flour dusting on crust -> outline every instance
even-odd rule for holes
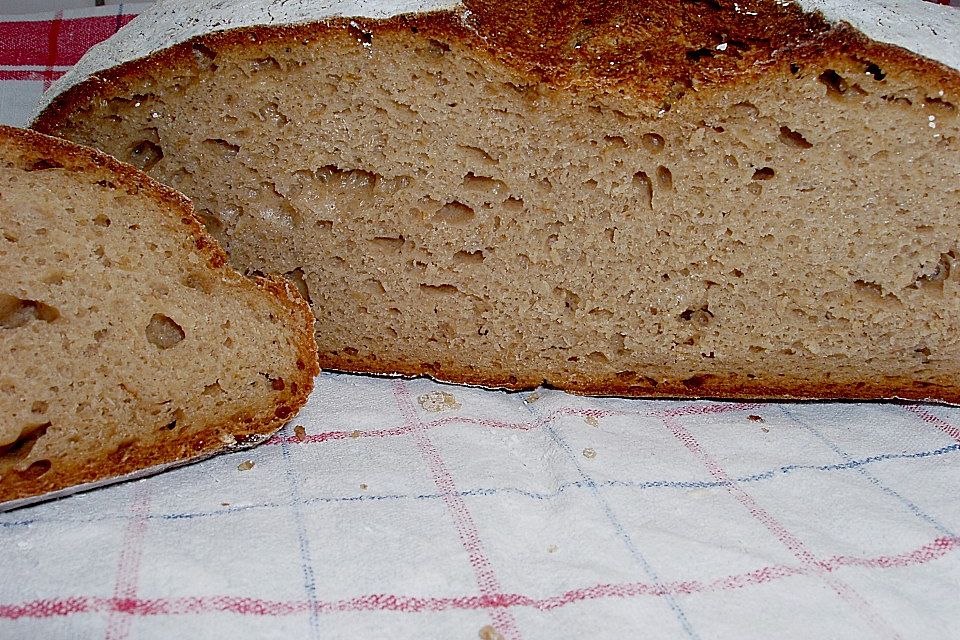
[[[197,0],[190,2],[179,0],[159,0],[156,4],[133,20],[116,34],[93,48],[67,73],[50,87],[31,116],[31,122],[57,96],[99,72],[143,57],[205,34],[232,29],[262,25],[289,25],[323,21],[338,17],[359,17],[383,19],[398,15],[456,9],[461,4],[456,0],[252,0]]]
[[[66,74],[45,93],[32,116],[32,121],[60,94],[101,71],[138,59],[201,35],[230,29],[263,25],[289,25],[323,21],[336,17],[388,18],[396,15],[461,9],[467,13],[459,0],[330,0],[319,2],[312,0],[197,0],[191,3],[180,0],[159,0],[154,6],[134,20],[114,36],[92,49]],[[899,46],[960,70],[960,11],[920,0],[796,0],[807,11],[819,11],[831,22],[847,22],[874,40]]]
[[[955,69],[960,69],[960,10],[919,0],[798,0],[799,5],[809,11],[820,11],[829,22],[847,22],[873,40],[902,47],[927,58],[935,60]]]

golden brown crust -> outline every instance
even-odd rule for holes
[[[847,24],[829,25],[819,14],[804,12],[798,5],[758,0],[702,0],[645,2],[536,0],[516,3],[475,0],[466,2],[468,19],[452,12],[399,15],[388,19],[337,18],[321,23],[243,28],[201,36],[93,76],[55,98],[31,126],[38,131],[55,135],[65,119],[92,100],[120,95],[129,84],[165,69],[197,65],[194,50],[198,47],[217,52],[286,43],[316,44],[334,32],[345,31],[369,39],[407,31],[429,38],[459,42],[472,49],[486,52],[492,63],[502,64],[513,72],[556,89],[582,92],[595,98],[612,95],[632,103],[647,113],[669,108],[689,92],[736,85],[778,67],[847,55],[863,56],[896,63],[960,87],[960,81],[941,64],[920,57],[898,47],[872,42]]]
[[[378,376],[427,377],[441,382],[517,391],[530,390],[539,387],[554,388],[576,394],[592,396],[637,397],[669,399],[724,399],[791,400],[910,400],[960,405],[960,389],[922,382],[907,378],[886,379],[882,382],[864,379],[855,383],[817,382],[793,377],[786,372],[762,378],[748,374],[727,377],[709,374],[695,375],[682,380],[676,379],[657,380],[638,378],[628,383],[614,376],[586,382],[517,376],[509,372],[478,371],[461,365],[445,366],[438,364],[426,367],[400,362],[385,362],[362,357],[348,358],[320,353],[320,365],[323,370],[349,373],[360,371]]]
[[[0,487],[0,503],[53,492],[69,487],[126,475],[136,471],[203,458],[231,448],[218,436],[226,431],[232,433],[239,443],[274,433],[304,405],[313,387],[313,381],[318,371],[316,346],[313,337],[313,316],[306,301],[281,278],[258,278],[249,283],[226,265],[226,255],[215,240],[207,234],[186,197],[150,178],[135,168],[99,151],[31,131],[0,125],[0,144],[13,149],[17,156],[31,162],[53,163],[71,171],[82,171],[110,181],[131,193],[155,200],[163,211],[169,212],[171,221],[186,226],[194,239],[196,247],[211,268],[240,287],[254,286],[270,296],[288,326],[297,333],[297,370],[275,397],[275,403],[264,413],[240,413],[207,427],[186,439],[177,439],[164,448],[140,446],[134,442],[108,461],[110,470],[105,473],[103,459],[71,465],[70,461],[60,461],[39,479],[5,477]]]

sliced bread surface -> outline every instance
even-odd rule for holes
[[[0,508],[8,508],[75,486],[97,483],[203,457],[231,447],[260,442],[293,416],[311,391],[317,360],[308,305],[282,279],[247,279],[225,265],[226,255],[203,230],[186,198],[105,154],[29,131],[0,126],[0,368]]]
[[[312,299],[322,367],[380,373],[427,374],[443,380],[516,388],[545,384],[580,392],[658,396],[928,398],[960,402],[960,268],[960,13],[923,2],[820,2],[830,19],[791,3],[773,1],[653,3],[479,2],[415,13],[410,3],[317,3],[163,2],[83,60],[36,121],[37,128],[105,149],[190,195],[238,269],[283,274]],[[329,15],[348,6],[368,17]],[[886,43],[872,40],[842,20],[850,20]]]

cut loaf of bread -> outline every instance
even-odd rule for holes
[[[0,376],[0,509],[11,508],[82,485],[100,484],[205,457],[224,450],[260,442],[293,416],[311,391],[317,362],[309,307],[282,279],[248,279],[225,265],[226,256],[202,228],[186,198],[103,153],[31,132],[0,126]]]
[[[380,373],[425,374],[444,380],[516,388],[545,384],[585,393],[669,396],[924,398],[960,402],[960,11],[914,0],[782,1],[576,2],[473,0],[464,4],[227,0],[185,3],[167,0],[88,55],[49,95],[34,127],[107,150],[189,195],[239,269],[284,274],[311,298],[322,367]]]

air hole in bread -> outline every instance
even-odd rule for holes
[[[368,278],[359,285],[357,287],[357,291],[352,292],[358,294],[355,298],[359,301],[363,301],[367,299],[371,296],[376,297],[386,294],[386,290],[381,281],[373,278]],[[364,296],[362,292],[369,294],[369,296]]]
[[[706,305],[698,308],[689,308],[679,315],[680,319],[687,321],[696,327],[701,328],[710,324],[714,316],[713,312],[710,312],[708,306]]]
[[[303,268],[299,267],[284,274],[284,276],[288,281],[294,285],[300,294],[308,303],[312,303],[309,288],[304,276]]]
[[[827,88],[827,96],[834,99],[841,98],[845,95],[850,88],[850,86],[846,79],[834,70],[828,69],[819,75],[818,80]]]
[[[786,126],[780,126],[779,141],[788,146],[801,149],[810,149],[813,145],[800,133],[793,130]]]
[[[28,168],[26,170],[31,172],[36,171],[41,171],[53,169],[62,169],[63,165],[57,162],[47,159],[42,159],[35,162]]]
[[[163,152],[158,143],[150,140],[143,140],[133,146],[130,151],[127,159],[130,163],[144,171],[148,171],[154,167],[163,157]]]
[[[523,210],[525,206],[523,199],[518,197],[510,196],[503,204],[503,209],[509,213],[517,213]],[[500,224],[494,224],[495,229]],[[499,218],[495,218],[495,222],[499,221]]]
[[[717,378],[717,376],[710,374],[697,374],[681,381],[684,387],[690,389],[694,389],[702,387],[711,383],[712,380]]]
[[[24,480],[35,480],[46,474],[52,467],[51,460],[43,459],[31,463],[26,469],[16,471],[17,476]]]
[[[61,316],[56,308],[39,301],[21,299],[12,295],[0,293],[0,328],[13,329],[21,327],[35,320],[51,323]]]
[[[606,135],[602,138],[606,144],[606,151],[616,151],[628,149],[628,146],[624,138],[618,135]]]
[[[108,227],[112,224],[110,218],[103,214],[98,214],[93,220],[94,225],[101,227]]]
[[[661,135],[654,133],[647,133],[642,136],[641,141],[642,144],[645,149],[652,154],[657,154],[661,152],[665,145],[665,140]]]
[[[478,162],[485,165],[492,166],[497,164],[497,160],[492,157],[488,152],[481,148],[475,146],[465,145],[458,145],[458,149],[465,154],[469,162]]]
[[[673,188],[673,180],[672,173],[669,168],[661,165],[657,167],[656,174],[658,188],[664,191],[671,191]]]
[[[902,107],[911,107],[913,104],[913,102],[909,96],[903,95],[891,94],[887,94],[880,97],[884,100],[884,101],[898,105]]]
[[[211,384],[205,385],[201,395],[208,396],[215,396],[223,394],[224,390],[218,381]]]
[[[38,440],[44,436],[51,425],[50,421],[45,423],[26,426],[21,431],[18,437],[10,443],[0,446],[0,469],[5,465],[12,465],[26,458],[31,452]]]
[[[759,108],[751,102],[747,101],[741,101],[731,106],[728,111],[730,118],[734,120],[742,120],[755,121],[759,115]]]
[[[880,81],[884,79],[886,75],[879,66],[874,63],[868,63],[865,70],[865,73],[871,75],[875,80]]]
[[[200,43],[196,43],[192,45],[193,58],[199,68],[204,69],[215,69],[217,65],[214,62],[217,56],[216,52],[210,48]]]
[[[694,62],[698,62],[704,58],[710,58],[714,57],[714,53],[709,49],[704,47],[699,49],[693,50],[688,50],[685,55],[687,59]]]
[[[447,295],[459,293],[459,289],[455,286],[450,284],[430,285],[432,284],[421,283],[419,286],[420,291],[427,294],[436,295]]]
[[[942,292],[943,282],[948,279],[956,267],[958,256],[955,250],[939,254],[937,260],[932,260],[922,265],[919,271],[914,283],[907,288],[915,289],[930,289],[935,287]]]
[[[450,45],[444,42],[432,38],[428,40],[429,46],[436,52],[440,54],[448,53],[451,49]]]
[[[227,243],[222,242],[225,238],[224,229],[224,225],[220,218],[207,209],[198,209],[195,212],[208,232],[223,245]]]
[[[475,175],[472,171],[465,175],[462,185],[468,191],[480,193],[495,197],[506,191],[506,185],[501,181],[488,177]]]
[[[474,209],[463,203],[455,200],[445,204],[436,212],[435,217],[439,220],[447,224],[454,225],[461,225],[469,223],[475,217],[475,213]]]
[[[861,301],[877,304],[882,304],[886,302],[899,302],[895,295],[889,292],[884,291],[883,287],[879,283],[862,279],[858,279],[853,282],[854,289],[859,293]]]
[[[369,241],[373,248],[377,249],[381,252],[386,254],[393,253],[399,253],[405,243],[405,239],[402,235],[394,237],[384,236],[378,236],[373,238]]]
[[[289,120],[286,115],[281,112],[278,102],[271,101],[260,107],[256,115],[258,119],[265,122],[272,123],[274,127],[278,129],[282,128],[288,124]]]
[[[769,180],[775,177],[775,170],[770,167],[761,167],[763,168],[756,169],[753,174],[752,180],[762,181]]]
[[[217,138],[218,139],[206,139],[202,143],[207,151],[217,156],[224,158],[231,158],[237,156],[240,149],[239,145],[229,143],[225,140]]]
[[[567,289],[558,287],[554,289],[554,293],[560,297],[564,301],[564,305],[567,310],[572,313],[575,313],[579,307],[582,299],[575,293]]]
[[[653,193],[653,187],[652,182],[648,175],[642,171],[638,171],[633,176],[632,181],[633,187],[640,192],[641,201],[645,204],[648,209],[652,209]]]
[[[481,250],[470,251],[460,250],[454,254],[453,259],[455,263],[463,265],[474,264],[481,264],[484,260],[484,252]]]
[[[924,104],[928,107],[944,112],[944,114],[952,114],[952,112],[956,111],[956,107],[952,102],[946,101],[940,97],[929,97],[924,99]]]
[[[147,340],[152,344],[162,350],[168,349],[173,347],[180,343],[185,337],[185,333],[181,326],[169,317],[162,314],[154,314],[151,318],[145,330]]]
[[[106,250],[103,245],[99,245],[93,250],[93,255],[97,257],[100,262],[106,267],[109,268],[113,266],[112,260],[106,255]]]
[[[248,61],[247,62],[247,72],[252,75],[268,71],[280,72],[283,69],[277,59],[271,56]]]

